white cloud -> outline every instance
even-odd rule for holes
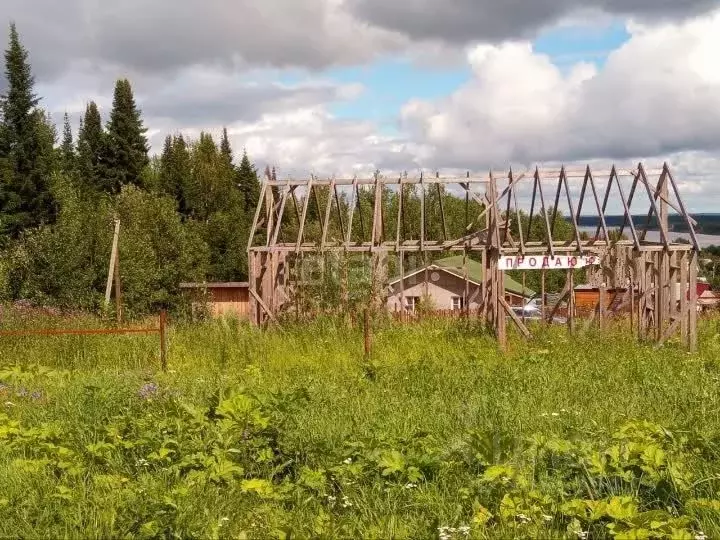
[[[535,53],[529,43],[508,43],[496,46],[483,45],[474,49],[467,57],[473,71],[473,79],[446,99],[433,102],[413,100],[407,103],[402,112],[403,123],[413,138],[433,146],[436,160],[464,166],[484,166],[514,162],[555,161],[599,158],[626,159],[636,156],[659,156],[687,150],[720,150],[720,65],[712,58],[720,48],[720,17],[719,13],[680,24],[649,27],[632,27],[633,34],[628,42],[609,56],[601,71],[587,64],[578,64],[566,75],[546,56]]]

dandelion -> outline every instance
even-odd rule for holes
[[[147,383],[142,386],[138,392],[139,396],[144,399],[149,399],[155,396],[158,392],[159,388],[157,384],[153,383]]]

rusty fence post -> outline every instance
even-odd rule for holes
[[[166,333],[167,317],[167,313],[164,308],[160,313],[159,325],[160,345],[160,351],[161,367],[163,372],[167,371],[167,348]]]

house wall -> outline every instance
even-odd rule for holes
[[[421,301],[427,292],[433,304],[431,309],[438,310],[448,310],[453,308],[452,297],[463,297],[465,293],[465,280],[446,272],[435,270],[428,270],[427,290],[424,272],[405,278],[405,297],[419,297]],[[401,311],[401,288],[399,282],[392,286],[392,291],[387,298],[387,308],[391,311]],[[480,287],[470,282],[469,287],[469,299],[475,296],[475,300],[469,304],[471,310],[479,308],[481,299]],[[511,306],[520,306],[524,304],[522,296],[506,293],[506,299]]]

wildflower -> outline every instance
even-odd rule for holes
[[[588,532],[586,531],[581,531],[577,532],[577,535],[580,540],[586,540],[588,536]]]
[[[700,531],[697,535],[694,536],[695,540],[706,540],[707,538],[707,537],[704,532]]]
[[[544,515],[542,516],[544,521],[548,522],[553,520],[553,517],[549,515]]]
[[[352,463],[352,459],[353,458],[349,457],[342,462],[345,464],[350,464]]]
[[[531,520],[531,518],[530,518],[524,514],[521,513],[516,516],[519,521],[521,521],[521,523],[529,523]]]
[[[404,489],[413,489],[417,488],[417,484],[410,482],[403,486]]]
[[[470,532],[470,527],[466,525],[464,525],[457,528],[458,532],[464,536],[469,536]]]
[[[330,504],[330,505],[334,505],[336,501],[336,497],[328,494],[327,499]]]
[[[349,499],[346,495],[343,495],[342,502],[342,506],[343,508],[347,508],[352,506],[352,504]]]
[[[145,467],[149,466],[149,462],[145,459],[143,458],[141,458],[136,461],[136,466],[141,467]]]
[[[228,521],[229,523],[229,518],[227,517],[221,517],[218,524],[219,527],[223,527]]]
[[[450,540],[451,536],[451,529],[448,527],[444,526],[438,528],[438,534],[439,540]]]
[[[555,417],[559,417],[561,415],[558,413],[554,412],[550,414],[552,415],[551,416]]]
[[[142,386],[138,392],[139,396],[144,399],[149,399],[155,396],[159,389],[157,384],[153,383],[147,383]]]

